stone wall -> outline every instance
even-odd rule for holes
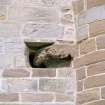
[[[105,105],[105,65],[105,0],[80,0],[77,2],[73,2],[75,14],[75,18],[77,25],[77,33],[79,50],[79,57],[74,59],[74,67],[76,71],[77,83],[77,92],[76,105]]]
[[[0,61],[0,105],[105,105],[105,68],[105,23],[105,0],[79,0],[71,2],[71,0],[0,0]],[[26,58],[27,54],[27,47],[25,42],[54,42],[59,45],[62,44],[69,45],[71,50],[70,53],[73,54],[73,60],[71,63],[70,67],[56,68],[32,68],[27,66],[27,62]]]
[[[26,65],[26,59],[25,61],[26,55],[25,51],[26,47],[25,42],[32,42],[32,41],[36,42],[48,41],[52,41],[56,42],[58,40],[62,40],[66,41],[75,42],[75,28],[73,14],[71,2],[71,0],[67,1],[69,0],[0,0],[0,57],[4,59],[1,61],[0,59],[0,68],[9,67],[9,68],[14,67],[25,67]]]
[[[41,68],[34,69],[30,68],[18,69],[14,68],[16,69],[5,69],[3,73],[2,72],[2,77],[0,80],[0,105],[38,105],[74,105],[74,100],[75,94],[74,96],[75,82],[75,73],[73,72],[73,68],[68,68],[50,69],[39,69]]]
[[[71,63],[70,67],[60,68],[31,68],[28,64],[28,60],[26,59],[28,55],[27,49],[28,49],[25,43],[26,42],[53,42],[59,45],[60,44],[64,43],[65,44],[64,49],[68,44],[72,50],[69,52],[75,56],[72,57],[77,56],[77,48],[75,44],[73,43],[77,40],[75,40],[75,27],[73,13],[72,9],[71,0],[0,0],[0,105],[74,105],[75,99],[75,73]]]

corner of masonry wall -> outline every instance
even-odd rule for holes
[[[105,0],[72,0],[74,1],[68,0],[0,0],[0,105],[43,105],[101,105],[105,105],[105,60],[105,4]],[[37,46],[36,42],[46,42],[50,43],[55,42],[58,46],[62,44],[68,46],[69,44],[69,50],[67,46],[67,51],[69,51],[73,58],[70,66],[61,68],[32,68],[28,62],[29,58],[26,56],[29,54],[29,50],[26,45],[26,42],[33,43]]]

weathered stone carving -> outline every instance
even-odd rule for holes
[[[66,49],[61,46],[63,45],[58,45],[54,44],[47,47],[43,47],[45,48],[40,49],[33,54],[32,65],[33,67],[40,68],[54,67],[65,66],[68,64],[70,65],[70,60],[71,62],[72,58],[69,52],[65,51],[68,49],[64,50]]]

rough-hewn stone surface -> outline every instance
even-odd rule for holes
[[[94,89],[92,90],[85,91],[83,92],[78,94],[77,97],[77,104],[84,104],[88,102],[94,101],[99,99],[99,89]]]
[[[104,73],[105,75],[105,60],[104,58],[105,54],[104,49],[105,51],[105,19],[104,11],[105,13],[105,0],[84,0],[84,4],[82,4],[83,2],[79,0],[75,4],[77,5],[75,10],[76,16],[75,14],[76,26],[77,34],[77,38],[79,42],[77,43],[79,46],[79,54],[78,58],[75,58],[73,64],[76,69],[76,76],[77,82],[76,80],[77,88],[77,94],[76,105],[104,105],[105,103],[105,83],[104,81],[105,77]],[[88,28],[85,27],[88,26]],[[84,68],[86,69],[83,69]]]
[[[28,8],[24,7],[20,8],[22,7],[18,8],[19,7],[11,7],[9,10],[9,16],[8,16],[10,20],[17,21],[22,21],[20,22],[25,21],[31,21],[40,22],[44,23],[42,22],[47,23],[58,23],[59,21],[59,19],[58,14],[56,9],[52,8],[48,7],[50,8],[44,8],[30,7],[26,7]],[[25,12],[20,11],[22,10]],[[19,14],[21,15],[18,15]]]
[[[103,86],[105,85],[105,80],[104,82],[105,77],[104,73],[103,75],[95,76],[90,77],[85,80],[84,85],[85,88],[91,88]]]
[[[13,0],[0,0],[0,5],[8,5],[12,3],[12,1],[15,1]]]
[[[71,4],[71,0],[0,0],[0,79],[0,105],[105,105],[105,69],[104,65],[105,59],[105,34],[104,36],[105,30],[105,0],[80,0],[76,1]],[[46,41],[50,42],[54,42],[58,45],[61,45],[61,48],[65,49],[65,53],[69,52],[72,57],[73,57],[73,61],[69,67],[61,68],[45,69],[41,68],[35,69],[30,68],[29,60],[28,56],[29,52],[35,52],[35,49],[29,49],[25,42],[34,42],[36,45],[40,42],[46,42]],[[59,54],[59,48],[58,51]]]
[[[98,63],[94,64],[93,64],[89,66],[88,65],[87,71],[87,75],[90,76],[98,74],[105,73],[105,61],[101,62]]]
[[[95,44],[95,39],[91,39],[89,40],[83,41],[80,45],[80,53],[81,55],[86,54],[88,53],[96,50],[96,44],[95,46],[96,42]]]
[[[0,30],[1,28],[0,32],[0,36],[1,38],[5,38],[5,41],[7,37],[8,38],[12,37],[10,38],[15,37],[19,37],[19,33],[20,25],[18,24],[6,22],[2,22],[4,23],[0,23]]]
[[[102,87],[101,89],[102,99],[105,99],[105,93],[104,95],[105,91],[105,87]]]
[[[88,32],[89,28],[88,25],[81,25],[83,26],[78,26],[76,32],[77,30],[77,34],[78,34],[76,37],[77,41],[80,41],[88,38]]]
[[[62,92],[69,91],[69,90],[72,91],[74,86],[71,85],[73,81],[70,81],[70,79],[40,79],[40,82],[39,87],[40,91],[45,91],[49,92],[47,91],[52,92],[50,91],[54,92],[52,91],[57,92]],[[72,90],[70,90],[70,89],[71,89]]]
[[[83,81],[81,80],[82,81],[77,81],[77,91],[80,92],[78,91],[83,91]]]
[[[105,13],[104,15],[105,9],[104,10],[105,6],[105,5],[101,5],[103,6],[98,6],[90,9],[85,12],[81,13],[78,20],[79,21],[79,25],[81,25],[89,23],[94,22],[98,20],[102,20],[105,19]],[[101,12],[101,16],[100,14]]]
[[[0,75],[4,77],[0,80],[0,93],[2,93],[3,94],[0,100],[0,102],[6,102],[5,100],[7,100],[7,102],[12,102],[16,101],[17,103],[18,101],[18,100],[22,100],[22,103],[31,102],[29,103],[34,102],[35,104],[36,105],[36,102],[49,102],[49,104],[47,105],[51,104],[55,99],[55,102],[65,103],[68,102],[73,105],[74,101],[74,93],[75,85],[71,85],[76,83],[75,82],[74,79],[75,81],[74,75],[73,68],[61,68],[56,69],[46,68],[47,69],[39,68],[34,68],[36,69],[28,68],[19,69],[19,68],[17,69],[4,69],[4,70]],[[17,102],[16,100],[14,95],[13,98],[11,95],[12,93],[17,94],[15,93],[20,93],[16,95],[18,95]],[[6,94],[5,98],[4,99],[4,94]],[[9,98],[7,97],[11,96],[11,98]],[[60,71],[61,69],[61,73]],[[8,100],[6,99],[8,98]]]
[[[103,5],[105,4],[105,1],[103,0],[96,0],[92,1],[90,0],[86,0],[87,2],[87,7],[88,9],[94,7],[98,6]]]
[[[48,93],[44,94],[39,93],[41,94],[28,93],[24,93],[26,94],[21,94],[22,101],[25,102],[52,102],[54,98],[52,94],[46,94]]]
[[[84,10],[84,0],[78,0],[77,2],[73,2],[73,5],[74,13],[77,14]]]
[[[64,27],[56,24],[26,24],[23,31],[24,37],[38,39],[57,39],[62,38],[62,37],[64,34]]]
[[[18,94],[14,93],[0,93],[0,102],[16,102],[20,99],[19,98]]]
[[[102,34],[104,34],[105,32],[104,28],[105,30],[105,20],[99,20],[101,21],[96,21],[89,24],[89,33],[91,34],[88,34],[92,37]]]
[[[103,61],[105,60],[105,51],[103,50],[99,50],[101,51],[94,51],[91,53],[84,56],[80,58],[78,58],[74,60],[74,65],[76,68],[79,67],[92,64]]]
[[[72,96],[71,98],[69,94],[56,94],[56,101],[59,102],[67,102],[75,100],[73,98],[75,97]]]
[[[3,92],[8,92],[12,93],[15,92],[13,93],[18,92],[33,92],[37,91],[37,81],[33,79],[34,80],[30,79],[6,79],[8,80],[4,80],[0,81],[1,83],[0,91]]]
[[[76,71],[76,76],[77,80],[81,80],[85,78],[86,77],[85,68],[81,68],[77,70]]]
[[[104,105],[105,104],[105,100],[99,100],[101,101],[97,101],[86,104],[87,105]]]
[[[60,57],[67,57],[68,53],[73,57],[77,57],[78,55],[78,47],[74,42],[76,41],[74,20],[71,0],[0,0],[0,105],[74,105],[74,100],[75,94],[74,96],[75,84],[75,73],[73,69],[72,64],[68,63],[65,68],[61,68],[65,66],[59,66],[59,68],[54,67],[52,68],[31,68],[31,65],[29,61],[29,52],[34,52],[35,54],[36,48],[34,47],[33,49],[25,44],[30,42],[30,43],[34,42],[35,46],[39,46],[41,46],[37,44],[43,42],[43,43],[50,42],[56,43],[57,46],[61,46],[56,48],[56,52],[59,57],[60,53],[62,53]],[[62,50],[59,49],[64,49]],[[74,84],[73,86],[71,85]]]
[[[40,69],[36,68],[38,69],[32,69],[32,76],[35,77],[56,77],[56,70],[54,69],[46,69],[48,68],[44,69]]]
[[[58,68],[56,69],[57,73],[57,76],[60,77],[65,77],[72,78],[74,75],[73,68],[68,68],[64,67],[66,68]]]
[[[5,77],[29,77],[30,76],[30,72],[24,69],[14,69],[16,70],[12,69],[7,69],[9,70],[4,70],[3,75]]]
[[[105,49],[105,35],[101,35],[98,37],[97,38],[96,40],[98,42],[96,43],[97,45],[97,49]]]

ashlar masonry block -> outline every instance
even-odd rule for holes
[[[105,27],[105,20],[98,20],[100,21],[96,21],[89,24],[89,36],[92,37],[98,36],[105,33],[105,29],[104,31]]]
[[[45,8],[33,7],[25,7],[11,6],[13,7],[9,8],[8,13],[9,15],[8,16],[9,20],[14,21],[18,21],[22,22],[27,21],[33,21],[37,23],[41,22],[42,23],[48,23],[46,22],[51,23],[58,23],[59,22],[59,18],[58,13],[56,9],[57,8],[50,8],[52,7],[47,8],[43,7]]]
[[[103,50],[99,50],[101,51],[95,51],[91,53],[81,57],[82,58],[78,58],[74,60],[74,67],[77,68],[79,67],[88,65],[100,62],[105,60],[105,51]]]
[[[19,95],[16,93],[0,93],[0,102],[15,102],[19,101]]]
[[[23,30],[24,38],[25,36],[27,40],[29,38],[32,39],[30,38],[34,39],[32,38],[37,39],[61,39],[64,34],[64,27],[56,24],[37,24],[33,23],[35,24],[26,24]]]
[[[77,97],[77,104],[81,104],[79,105],[84,104],[88,102],[95,101],[99,99],[99,89],[94,89],[90,90],[84,91],[83,92],[78,94]]]
[[[30,72],[28,70],[22,69],[5,69],[2,74],[4,78],[5,77],[6,77],[10,78],[8,77],[13,78],[23,78],[21,77],[25,78],[23,77],[29,77],[30,76]]]
[[[105,35],[104,34],[99,36],[96,38],[97,49],[105,49]]]
[[[100,20],[105,19],[105,13],[104,15],[105,11],[105,5],[101,5],[103,6],[98,6],[90,9],[80,14],[78,19],[79,25],[81,25],[93,22],[97,20]]]
[[[87,7],[88,9],[93,7],[100,6],[105,4],[105,0],[86,0],[87,4]]]
[[[37,89],[37,81],[33,79],[34,80],[28,79],[6,79],[8,80],[4,79],[6,80],[2,80],[1,88],[1,92],[4,92],[2,91],[11,93],[20,92],[35,92]]]
[[[8,39],[16,37],[19,38],[19,35],[20,25],[15,23],[9,22],[3,22],[1,23],[0,24],[0,37],[3,38],[8,38],[6,39],[10,38]]]
[[[17,0],[19,1],[16,0],[14,4],[14,5],[18,5],[19,7],[19,5],[29,7],[39,6],[42,7],[61,7],[65,5],[70,5],[71,3],[71,1],[67,0]]]
[[[53,94],[43,93],[25,93],[21,94],[22,98],[21,96],[22,99],[22,102],[52,102],[54,98]]]
[[[95,38],[88,40],[86,40],[80,43],[80,53],[81,55],[86,54],[88,53],[96,50],[96,45]]]
[[[105,61],[97,63],[94,64],[91,64],[91,65],[87,67],[87,74],[88,76],[92,76],[98,74],[105,73],[105,68],[104,70],[105,66]]]
[[[0,0],[0,5],[10,5],[11,4],[13,0]]]
[[[88,36],[89,26],[86,24],[87,25],[77,26],[76,30],[77,28],[76,32],[77,31],[76,35],[77,33],[76,38],[77,41],[81,41],[88,38]]]
[[[73,80],[67,79],[40,79],[40,86],[39,84],[40,91],[42,91],[46,92],[44,91],[49,92],[59,92],[57,93],[62,92],[60,93],[64,92],[63,93],[70,90],[71,91],[73,91],[74,87],[75,86],[70,84],[73,84]]]
[[[84,0],[77,0],[79,1],[74,2],[76,1],[73,1],[73,9],[75,14],[79,14],[80,12],[84,10]]]
[[[84,83],[85,90],[86,89],[97,87],[100,87],[105,85],[105,80],[104,82],[105,76],[104,74],[97,76],[93,76],[86,79]]]

